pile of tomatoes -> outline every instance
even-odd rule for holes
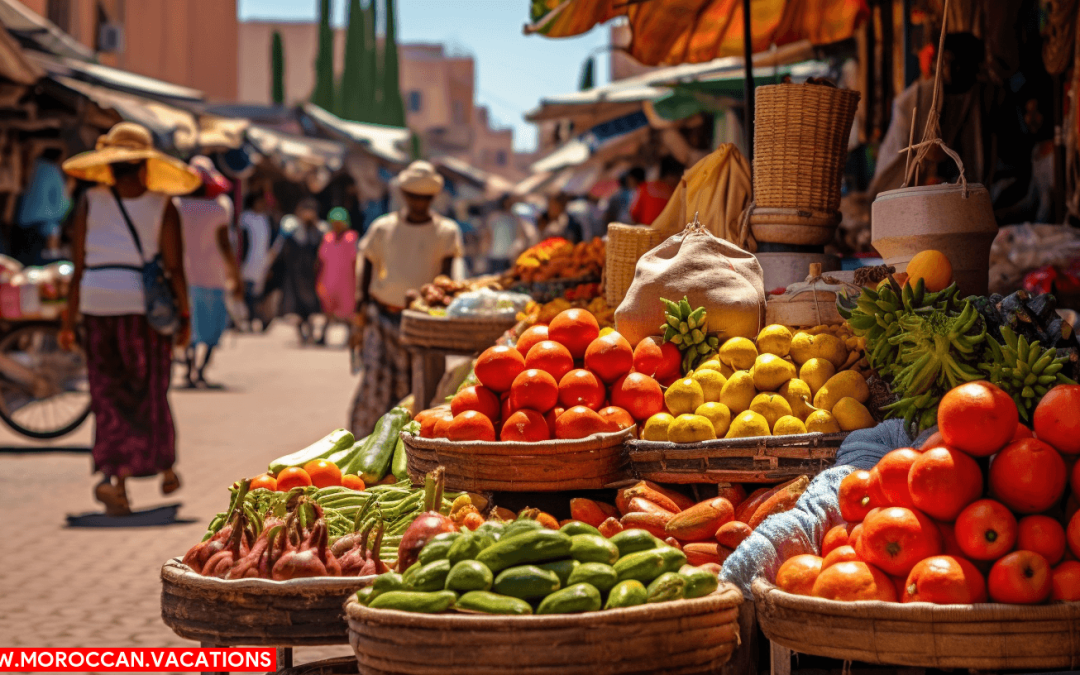
[[[1080,503],[1080,385],[1061,385],[1049,391],[1034,411],[1033,430],[1019,423],[1017,407],[1008,394],[990,383],[980,381],[965,384],[948,392],[938,408],[938,432],[919,449],[903,448],[890,452],[870,471],[854,471],[842,481],[839,491],[840,512],[846,522],[827,531],[821,543],[822,556],[798,555],[786,560],[777,573],[776,586],[788,592],[842,601],[868,600],[954,604],[990,602],[1022,604],[1080,600]]]

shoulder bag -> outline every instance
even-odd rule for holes
[[[143,264],[141,271],[144,291],[147,323],[157,332],[164,335],[171,335],[179,328],[179,318],[174,295],[170,282],[166,274],[160,253],[147,260],[137,231],[132,222],[120,196],[114,186],[111,190]]]

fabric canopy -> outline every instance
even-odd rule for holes
[[[578,35],[617,16],[627,16],[633,33],[628,53],[642,64],[650,66],[706,62],[717,58],[742,54],[744,46],[742,0],[651,0],[631,4],[621,0],[536,0],[533,4],[533,22],[525,30],[554,38]],[[754,52],[806,39],[815,44],[825,44],[849,38],[868,13],[865,0],[751,0],[752,47]]]

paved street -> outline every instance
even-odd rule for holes
[[[89,454],[0,454],[0,492],[3,508],[0,525],[5,541],[0,547],[0,643],[9,647],[50,646],[191,646],[161,623],[159,567],[168,557],[181,555],[200,538],[210,517],[227,506],[227,486],[238,478],[264,472],[268,460],[301,447],[343,424],[356,379],[350,376],[347,350],[340,348],[299,348],[293,329],[280,324],[266,336],[226,336],[211,368],[211,379],[228,385],[228,391],[172,391],[171,398],[178,429],[178,471],[185,485],[180,492],[163,499],[156,481],[142,480],[128,485],[134,509],[180,501],[180,516],[193,522],[165,527],[137,529],[82,529],[66,527],[65,514],[98,510],[92,496]],[[299,650],[298,661],[348,654],[347,645],[340,648]],[[59,442],[64,445],[89,445],[92,425],[87,424],[74,435]],[[0,429],[0,446],[27,444],[4,427]],[[331,332],[332,343],[340,344],[345,335]]]

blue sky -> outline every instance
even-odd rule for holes
[[[397,0],[399,42],[436,42],[445,44],[454,52],[472,54],[476,61],[477,103],[489,106],[495,123],[515,128],[515,146],[530,151],[536,144],[535,128],[523,120],[523,114],[534,107],[542,96],[570,92],[577,88],[582,63],[592,51],[607,44],[607,29],[598,28],[581,37],[556,40],[522,34],[522,27],[528,17],[529,0]],[[319,0],[237,0],[240,19],[268,19],[315,20]],[[597,55],[598,82],[607,82],[607,54]],[[332,0],[337,23],[342,23],[349,0]]]

